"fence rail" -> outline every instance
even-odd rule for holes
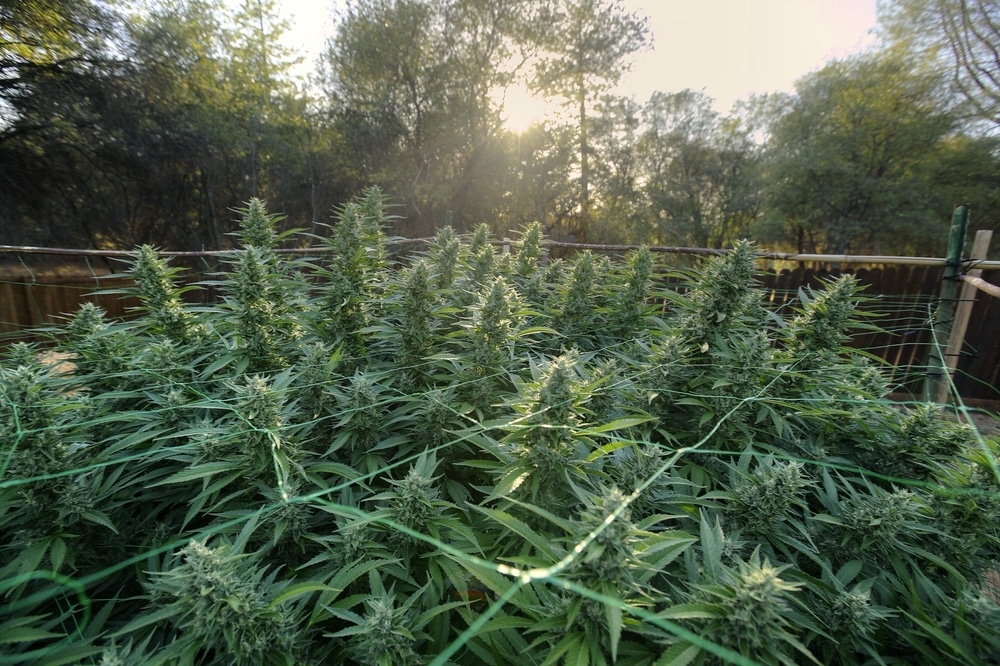
[[[963,276],[963,281],[984,292],[995,297],[1000,297],[1000,286],[995,285],[979,277],[971,276]]]
[[[774,260],[807,263],[931,266],[944,266],[949,262],[947,258],[913,256],[787,253],[759,251],[756,256],[763,260]],[[725,253],[723,249],[670,246],[643,246],[626,244],[589,244],[554,241],[543,241],[544,247],[574,250],[590,250],[596,252],[627,252],[647,247],[653,252],[669,254],[688,254],[702,256],[715,256]],[[38,247],[0,245],[0,254],[29,254],[115,258],[128,258],[134,256],[134,251]],[[160,256],[198,258],[221,257],[231,254],[233,250],[176,251],[164,250],[159,252]],[[280,254],[303,255],[330,253],[335,250],[328,246],[278,248],[274,251]],[[428,244],[434,238],[392,238],[387,243],[392,245]],[[979,260],[968,261],[983,270],[1000,269],[1000,261]],[[512,245],[512,240],[490,240],[493,245],[501,245],[508,248]]]
[[[797,261],[796,268],[765,271],[760,278],[768,301],[776,308],[794,307],[800,287],[819,287],[821,280],[852,272],[871,298],[862,307],[873,314],[881,331],[859,331],[851,344],[885,360],[895,388],[919,397],[931,338],[929,322],[938,301],[946,260],[921,257],[853,257],[841,255],[795,255],[779,253],[760,253],[762,260]],[[89,266],[73,275],[53,275],[31,267],[31,256],[44,255],[118,259],[132,256],[131,252],[9,247],[0,245],[0,255],[29,255],[12,264],[7,278],[0,263],[0,344],[33,337],[32,328],[53,324],[76,310],[84,300],[103,306],[110,317],[125,317],[139,304],[136,299],[114,295],[95,295],[95,291],[120,288],[129,284],[130,280],[114,273],[113,265]],[[960,395],[967,399],[1000,400],[1000,335],[1000,301],[984,294],[975,298],[964,344],[958,353],[954,383]],[[549,242],[549,248],[619,253],[635,247],[620,245],[589,245]],[[983,271],[979,280],[995,285],[1000,279],[1000,261],[975,261],[975,267]],[[718,249],[660,247],[652,248],[661,253],[711,255],[719,253]],[[228,252],[163,252],[165,256],[197,258],[217,257]],[[210,301],[214,295],[210,290],[190,290],[184,296],[197,304]],[[287,248],[284,254],[313,254],[317,248]],[[405,246],[430,239],[407,239]],[[804,262],[828,264],[817,268]]]

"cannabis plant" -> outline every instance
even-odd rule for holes
[[[851,344],[854,331],[869,325],[859,282],[846,277],[806,291],[790,315],[771,310],[756,285],[756,253],[748,242],[666,280],[647,248],[615,261],[586,252],[549,262],[540,224],[526,226],[510,255],[498,255],[485,224],[465,238],[444,227],[426,250],[388,260],[386,197],[371,190],[338,209],[315,257],[289,262],[278,246],[308,241],[254,199],[242,210],[237,243],[210,281],[188,283],[150,247],[138,248],[129,271],[140,306],[123,322],[88,304],[47,333],[48,346],[14,345],[0,358],[0,660],[6,663],[301,664],[533,664],[898,663],[987,664],[1000,655],[1000,610],[994,596],[1000,550],[1000,442],[952,419],[939,406],[888,402],[886,372]],[[211,302],[198,308],[186,304],[188,288]]]
[[[316,314],[316,324],[328,342],[344,346],[346,356],[355,357],[363,354],[367,338],[363,329],[370,324],[376,309],[383,286],[385,262],[385,239],[383,228],[387,222],[385,215],[385,197],[376,187],[366,192],[361,200],[347,204],[336,211],[336,223],[332,228],[332,235],[322,240],[330,252],[329,264],[318,268],[315,273],[322,281],[322,292]]]
[[[135,292],[139,297],[147,314],[146,320],[153,325],[150,332],[164,336],[175,343],[185,343],[194,332],[192,328],[193,316],[186,311],[181,295],[187,290],[176,285],[179,273],[179,269],[168,266],[166,261],[160,257],[154,248],[148,245],[143,245],[139,249],[129,272],[135,282]]]
[[[269,574],[225,541],[212,548],[204,542],[193,541],[178,552],[170,567],[156,574],[149,584],[149,595],[158,610],[153,615],[171,638],[160,659],[167,657],[181,662],[207,656],[217,661],[231,661],[236,664],[300,664],[301,646],[298,638],[302,631],[301,619],[294,603],[283,602],[281,593],[286,586],[276,582],[274,573]],[[139,632],[152,623],[143,617],[126,628],[127,632]]]
[[[440,229],[429,249],[429,260],[434,269],[435,285],[439,290],[446,290],[452,288],[459,268],[459,262],[463,249],[451,226],[445,226]]]

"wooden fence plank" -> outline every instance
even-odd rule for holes
[[[967,328],[962,354],[959,358],[955,378],[956,389],[961,396],[1000,400],[1000,300],[980,292],[973,308]],[[984,271],[982,278],[992,283],[1000,282],[1000,271]]]
[[[952,387],[952,380],[961,352],[976,296],[976,285],[969,280],[980,277],[982,270],[975,268],[960,276],[965,282],[957,289],[958,302],[954,305],[954,319],[947,328],[951,329],[944,351],[944,364],[947,369],[947,376],[939,382],[935,400],[940,403],[946,403]],[[986,258],[993,232],[989,230],[979,230],[976,235],[969,257],[973,260],[982,260]],[[1000,290],[994,295],[1000,297]]]

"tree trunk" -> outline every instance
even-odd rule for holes
[[[590,174],[589,163],[589,151],[587,129],[586,98],[586,91],[584,83],[584,77],[581,71],[578,80],[579,122],[580,136],[581,200],[580,204],[581,222],[586,225],[589,220],[590,207],[589,194],[589,178]]]

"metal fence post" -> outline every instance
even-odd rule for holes
[[[931,319],[932,337],[928,356],[924,395],[924,400],[930,402],[938,399],[940,383],[947,383],[948,371],[944,356],[944,351],[954,322],[960,279],[961,265],[969,214],[969,208],[967,204],[955,206],[950,233],[947,257],[943,275],[938,306]]]

